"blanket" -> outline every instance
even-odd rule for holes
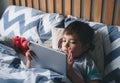
[[[11,48],[10,47],[3,44],[0,44],[0,83],[61,83],[62,79],[63,78],[65,77],[61,75],[48,69],[38,68],[34,68],[26,69],[24,64],[20,57],[19,58],[19,54],[17,54],[15,50]]]

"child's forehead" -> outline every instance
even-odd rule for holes
[[[74,33],[63,33],[63,35],[75,37],[77,37],[78,34]]]
[[[74,40],[78,40],[79,39],[76,35],[70,34],[63,34],[63,38],[69,38]]]

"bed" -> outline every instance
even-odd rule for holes
[[[120,28],[120,1],[118,0],[9,0],[9,2],[10,6],[7,7],[2,16],[0,20],[0,35],[3,36],[11,37],[17,35],[22,36],[26,38],[31,41],[37,41],[42,44],[51,48],[57,49],[57,43],[64,28],[65,27],[71,22],[76,20],[85,22],[89,24],[96,31],[95,36],[95,47],[94,51],[89,53],[93,56],[95,60],[102,75],[103,79],[103,83],[119,83],[120,81]],[[46,69],[36,68],[27,69],[24,67],[24,63],[16,56],[11,56],[15,54],[14,50],[0,44],[2,50],[8,49],[8,53],[4,53],[1,49],[0,58],[0,81],[4,83],[36,83],[59,83],[64,80],[65,81],[69,81],[68,79],[61,75],[55,72]],[[7,56],[5,57],[2,56]]]

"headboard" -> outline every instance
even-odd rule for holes
[[[45,12],[52,13],[58,13],[62,14],[66,16],[68,15],[72,15],[80,18],[84,18],[91,21],[104,23],[110,25],[119,25],[120,27],[120,0],[9,0],[10,5],[26,6],[34,8]]]

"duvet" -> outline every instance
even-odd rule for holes
[[[0,43],[0,83],[61,83],[63,77],[64,79],[64,76],[58,74],[58,73],[51,71],[47,69],[38,68],[34,68],[26,69],[24,64],[21,58],[20,58],[18,53],[16,53],[16,51],[8,46],[5,45]]]

